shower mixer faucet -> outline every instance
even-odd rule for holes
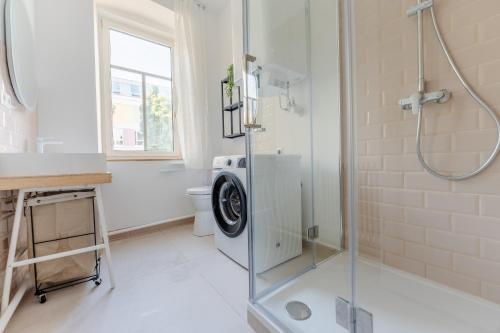
[[[399,102],[400,107],[404,110],[411,110],[414,115],[418,115],[425,103],[436,103],[440,104],[445,103],[450,99],[451,94],[448,90],[444,89],[432,92],[426,92],[425,86],[426,86],[424,71],[424,54],[423,31],[423,12],[428,9],[432,10],[434,4],[432,0],[418,0],[416,4],[411,6],[407,11],[407,16],[409,17],[417,15],[417,42],[418,64],[418,91],[407,98],[401,99]]]
[[[497,114],[474,90],[468,83],[460,71],[451,54],[441,33],[437,20],[433,0],[417,0],[417,4],[411,6],[407,11],[408,17],[417,16],[416,23],[417,68],[418,72],[417,81],[417,92],[406,98],[400,100],[399,105],[404,110],[411,110],[413,114],[417,117],[416,140],[416,154],[419,161],[425,170],[432,175],[441,179],[449,181],[460,181],[468,179],[481,173],[492,164],[500,151],[500,118]],[[433,167],[426,162],[422,150],[422,130],[424,105],[427,103],[445,103],[451,98],[451,94],[447,89],[431,92],[426,92],[426,83],[424,69],[424,33],[423,29],[424,21],[424,13],[430,13],[431,22],[434,29],[435,35],[448,62],[451,68],[462,85],[467,92],[489,116],[496,123],[497,133],[497,140],[495,145],[488,156],[479,167],[471,171],[458,175],[451,173],[443,173]]]
[[[447,102],[451,97],[451,92],[445,89],[441,90],[427,93],[423,93],[419,92],[413,94],[407,98],[401,99],[399,102],[400,107],[404,110],[411,110],[414,115],[417,115],[422,106],[427,103],[435,103],[442,104]]]

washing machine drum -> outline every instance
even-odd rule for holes
[[[212,190],[212,206],[215,218],[219,228],[228,237],[234,238],[240,235],[245,230],[247,219],[247,211],[245,190],[241,182],[237,176],[231,173],[225,172],[221,172],[214,180]]]

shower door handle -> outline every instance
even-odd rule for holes
[[[258,104],[257,97],[249,97],[249,75],[255,75],[250,70],[250,63],[256,63],[257,58],[249,54],[245,54],[243,61],[243,74],[244,96],[244,124],[245,128],[257,129],[261,128],[261,125],[257,123],[257,108]],[[256,88],[258,83],[256,77]]]

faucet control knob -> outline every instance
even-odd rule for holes
[[[451,96],[451,92],[445,89],[440,90],[423,94],[419,92],[413,94],[409,97],[399,101],[399,104],[402,109],[407,111],[411,110],[414,115],[417,115],[420,109],[424,104],[429,103],[436,103],[441,104],[445,103],[450,100]]]
[[[411,110],[413,114],[417,114],[422,104],[423,95],[419,92],[418,92],[409,96],[408,98],[402,99],[399,102],[400,107],[404,110],[410,111]]]

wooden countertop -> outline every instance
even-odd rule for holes
[[[0,190],[12,190],[51,187],[59,187],[79,185],[87,185],[111,183],[112,179],[112,173],[89,173],[87,174],[73,174],[55,175],[41,176],[19,177],[0,177]]]

